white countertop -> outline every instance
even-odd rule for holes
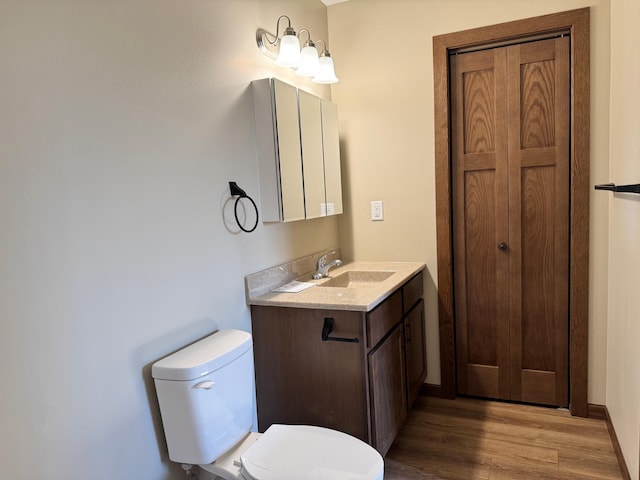
[[[368,311],[372,310],[398,288],[413,276],[425,268],[425,264],[418,262],[352,262],[329,270],[329,277],[319,280],[311,280],[311,272],[296,279],[300,281],[314,283],[315,286],[296,293],[288,293],[271,291],[254,296],[249,295],[246,302],[250,305],[256,305],[322,309]],[[349,287],[325,287],[323,284],[348,271],[388,271],[394,273],[384,280],[363,286]]]

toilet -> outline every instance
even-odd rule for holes
[[[361,440],[341,432],[321,427],[304,425],[272,425],[262,434],[251,431],[253,412],[253,357],[252,336],[247,332],[229,329],[219,331],[154,363],[152,369],[170,459],[188,469],[193,465],[227,480],[383,480],[384,460],[376,450]]]

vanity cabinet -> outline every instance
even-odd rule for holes
[[[252,81],[257,154],[258,160],[262,221],[267,222],[287,222],[343,213],[337,110],[336,105],[274,78]]]
[[[257,409],[259,430],[263,431],[274,423],[318,425],[339,430],[366,441],[384,455],[400,429],[426,375],[424,341],[417,338],[420,333],[424,336],[424,311],[422,297],[423,275],[421,271],[393,292],[370,312],[253,305],[251,309],[255,364]],[[326,339],[322,337],[328,321],[333,325]]]

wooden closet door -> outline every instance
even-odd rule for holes
[[[568,236],[569,214],[569,37],[511,46],[507,51],[509,118],[509,241],[511,357],[511,399],[535,403],[568,406],[568,271],[569,255]]]
[[[507,104],[503,99],[506,93],[506,49],[497,49],[456,55],[451,58],[452,156],[453,245],[458,393],[509,399],[509,333],[508,258],[496,246],[508,238],[508,225]]]
[[[568,37],[456,55],[451,58],[453,246],[458,393],[502,399],[566,406],[568,386],[568,223],[569,161],[568,133],[569,65]]]

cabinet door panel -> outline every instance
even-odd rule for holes
[[[338,122],[337,106],[323,99],[321,103],[322,113],[323,137],[324,160],[327,210],[328,214],[339,214],[343,213],[341,178],[340,149],[339,145]]]
[[[424,306],[423,300],[420,300],[405,318],[406,375],[407,377],[408,405],[410,408],[417,396],[427,374],[427,369],[425,343]]]
[[[373,446],[384,456],[387,452],[407,415],[406,386],[404,371],[404,361],[403,333],[402,324],[398,324],[389,336],[368,356],[372,423]]]
[[[278,143],[280,183],[283,215],[283,221],[290,221],[305,219],[303,181],[298,113],[297,88],[274,79],[275,112],[276,120],[276,131]]]
[[[321,99],[299,89],[299,105],[303,171],[304,179],[304,192],[305,214],[307,219],[326,216],[325,201],[325,181],[323,151],[321,104]]]
[[[316,425],[339,430],[369,442],[369,435],[367,409],[363,407],[367,402],[363,345],[363,314],[359,312],[252,306],[252,330],[253,334],[258,418],[259,430],[263,431],[273,423]],[[322,341],[321,336],[325,316],[334,318],[333,336],[340,337],[359,338],[359,343]]]

